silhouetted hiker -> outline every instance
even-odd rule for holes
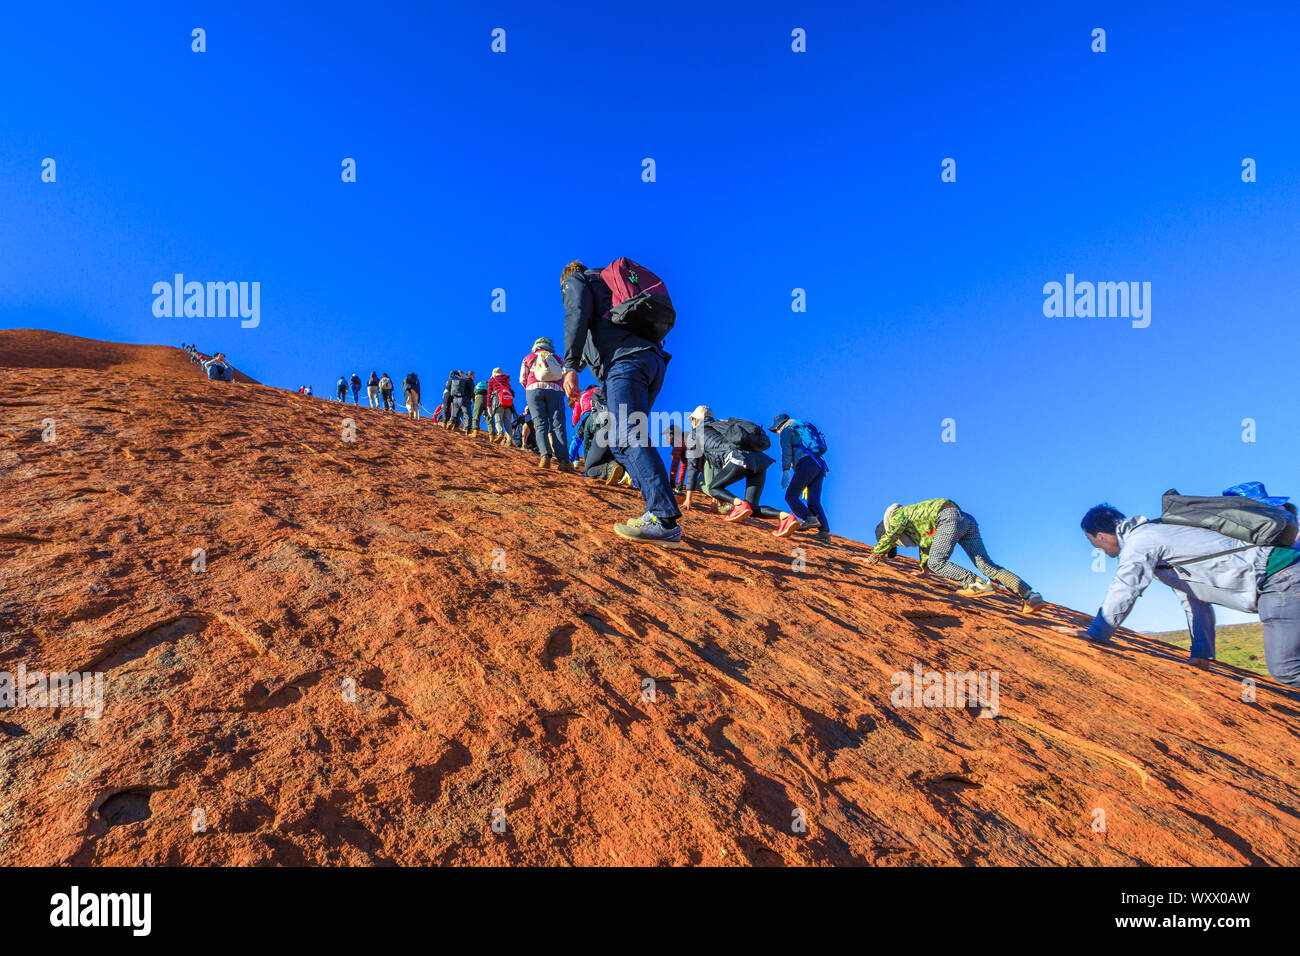
[[[367,381],[367,394],[370,408],[379,408],[379,384],[380,380],[377,372],[372,370]]]
[[[448,429],[467,430],[468,422],[472,400],[472,381],[469,377],[467,372],[454,371],[449,379],[448,386],[450,397],[449,410],[446,414],[448,419]]]
[[[958,594],[965,597],[978,597],[992,594],[995,590],[992,583],[949,561],[956,545],[960,545],[981,573],[1003,585],[1023,600],[1022,611],[1031,613],[1043,605],[1043,598],[1015,574],[993,563],[986,552],[975,517],[961,510],[951,499],[939,498],[908,505],[893,504],[886,509],[882,523],[877,526],[877,542],[867,560],[870,564],[885,556],[904,536],[921,550],[917,575],[930,571],[959,584]]]
[[[342,403],[345,403],[346,399],[347,385],[347,380],[345,376],[341,376],[336,384],[337,400]]]
[[[1080,524],[1091,545],[1119,562],[1103,604],[1089,627],[1078,635],[1101,644],[1108,642],[1152,580],[1158,580],[1177,591],[1186,614],[1191,639],[1190,662],[1204,667],[1215,658],[1216,626],[1213,604],[1260,616],[1267,670],[1277,681],[1300,688],[1300,552],[1293,547],[1253,545],[1206,528],[1166,523],[1168,519],[1151,521],[1142,516],[1127,518],[1115,507],[1103,503],[1087,511]]]
[[[305,394],[312,397],[313,393],[312,386],[308,385],[309,386],[305,386]]]
[[[562,268],[561,289],[565,312],[563,389],[571,405],[579,400],[579,371],[588,366],[602,387],[602,394],[610,415],[610,443],[615,459],[637,484],[647,509],[640,517],[614,524],[615,533],[625,539],[674,547],[681,543],[680,510],[672,493],[662,456],[651,444],[649,415],[661,390],[670,357],[661,344],[675,316],[661,281],[626,258],[614,261],[602,274],[575,260]]]
[[[404,401],[409,417],[418,420],[420,416],[420,385],[418,377],[415,372],[409,372],[404,379]]]
[[[354,404],[359,406],[359,396],[362,385],[362,381],[357,373],[353,373],[350,378],[350,383]]]
[[[531,350],[521,361],[519,380],[523,386],[535,433],[539,456],[538,467],[545,468],[554,462],[559,470],[566,472],[572,471],[567,458],[567,426],[566,422],[563,361],[556,355],[551,338],[543,336],[536,339]]]
[[[511,436],[513,429],[514,407],[514,392],[510,385],[510,377],[498,366],[493,372],[487,383],[488,399],[488,411],[495,423],[497,432],[496,442],[503,445],[511,445]]]
[[[395,410],[395,405],[393,397],[394,385],[393,381],[386,371],[378,380],[378,389],[382,403],[382,408],[387,411]]]
[[[468,370],[462,372],[457,398],[459,406],[459,412],[460,428],[468,435],[473,433],[474,425],[471,421],[476,386],[475,375],[473,371]]]
[[[700,406],[689,416],[702,448],[703,458],[712,464],[713,474],[708,493],[726,509],[725,521],[740,521],[756,513],[763,517],[774,517],[777,512],[760,505],[767,469],[774,460],[763,452],[771,444],[761,426],[743,419],[716,420],[709,406]],[[727,486],[744,479],[745,485],[744,497],[740,498],[726,490]],[[687,491],[684,506],[689,509],[694,505],[694,491]],[[688,472],[687,481],[691,485],[695,484],[695,476]]]
[[[795,419],[783,413],[775,417],[770,430],[779,436],[782,455],[782,486],[786,489],[785,499],[791,513],[782,512],[780,522],[773,534],[778,537],[787,537],[796,530],[809,530],[814,516],[819,528],[813,537],[823,542],[830,542],[829,522],[821,502],[823,480],[828,471],[824,456],[826,452],[826,440],[813,423]],[[807,491],[807,503],[800,497]]]

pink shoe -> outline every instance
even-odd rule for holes
[[[730,512],[724,516],[724,520],[731,522],[742,520],[753,514],[753,508],[748,502],[742,500],[730,510]]]
[[[787,514],[780,522],[777,528],[773,533],[773,536],[780,538],[789,536],[801,523],[793,514]]]

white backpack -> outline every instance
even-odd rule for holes
[[[552,352],[541,351],[537,353],[531,368],[531,372],[534,379],[541,382],[557,382],[563,379],[563,366],[556,355]]]

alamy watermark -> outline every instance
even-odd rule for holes
[[[1065,317],[1131,318],[1133,328],[1147,328],[1151,321],[1151,282],[1097,282],[1085,281],[1076,283],[1074,273],[1067,273],[1064,283],[1050,281],[1043,285],[1043,315],[1050,318]]]
[[[941,707],[966,709],[976,706],[981,708],[980,717],[996,718],[999,707],[999,671],[923,671],[920,663],[915,663],[912,672],[902,671],[896,672],[891,679],[894,689],[891,693],[891,703],[897,707]]]
[[[240,317],[242,328],[256,328],[260,322],[260,282],[211,282],[185,281],[183,274],[177,273],[171,282],[165,280],[153,283],[152,293],[155,297],[152,314],[159,318],[215,318]]]
[[[0,671],[0,709],[27,708],[83,708],[85,719],[99,719],[103,712],[105,677],[104,672],[58,672],[28,671],[25,664],[19,664],[15,672]]]

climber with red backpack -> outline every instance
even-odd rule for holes
[[[818,528],[813,537],[822,542],[830,542],[829,522],[821,502],[822,484],[828,469],[825,460],[827,444],[822,432],[811,422],[792,418],[783,412],[775,417],[769,431],[779,436],[782,454],[782,486],[786,489],[785,500],[790,509],[790,513],[782,512],[778,528],[772,533],[777,537],[785,537],[797,530],[811,530],[815,521]],[[807,504],[802,499],[803,493],[807,491]]]
[[[620,258],[598,272],[575,260],[561,270],[561,290],[565,313],[563,389],[571,407],[580,400],[579,373],[588,366],[598,383],[610,417],[608,432],[610,450],[618,464],[628,473],[644,498],[646,511],[639,517],[614,524],[615,534],[626,540],[675,548],[681,544],[680,511],[673,495],[663,459],[650,440],[649,415],[662,386],[670,357],[662,343],[675,322],[675,311],[662,280],[630,259]]]
[[[537,446],[540,456],[537,468],[547,468],[554,462],[559,471],[572,472],[567,455],[568,438],[565,411],[564,366],[562,360],[557,356],[551,339],[543,336],[536,339],[529,354],[521,362],[519,380],[524,387],[536,435]]]
[[[514,422],[514,404],[515,396],[510,384],[510,377],[497,366],[487,382],[488,410],[496,426],[497,435],[489,440],[501,445],[510,445]]]

